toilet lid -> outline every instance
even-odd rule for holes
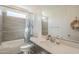
[[[19,48],[28,48],[32,47],[32,44],[27,44],[29,45],[24,45]]]

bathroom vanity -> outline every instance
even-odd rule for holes
[[[57,44],[52,42],[48,40],[45,39],[47,38],[41,37],[32,37],[30,40],[37,45],[44,49],[52,54],[78,54],[79,52],[79,48],[76,48],[65,44],[61,42],[59,43],[61,44]]]

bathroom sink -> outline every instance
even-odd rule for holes
[[[63,44],[61,41],[60,44],[53,43],[50,41],[45,39],[45,38],[40,37],[38,38],[31,38],[31,41],[42,48],[51,53],[60,54],[64,54],[62,53],[68,54],[73,53],[71,54],[78,53],[79,55],[79,49],[77,48],[76,48]],[[56,40],[56,42],[57,42],[57,41]]]

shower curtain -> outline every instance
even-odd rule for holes
[[[31,16],[28,20],[27,18],[26,24],[27,22],[25,30],[25,35],[24,33],[25,37],[24,42],[26,43],[30,43],[30,39],[33,34],[33,19],[32,21]]]

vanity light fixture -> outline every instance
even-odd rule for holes
[[[46,16],[43,16],[42,19],[44,22],[48,22],[46,21],[48,20]]]
[[[75,30],[79,29],[79,19],[78,21],[77,17],[75,17],[75,20],[71,22],[71,26],[73,30],[77,29]]]

